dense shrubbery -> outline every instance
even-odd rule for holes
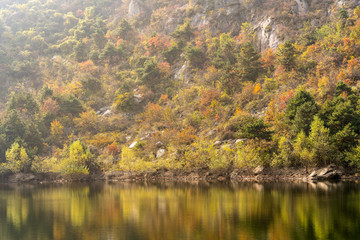
[[[1,171],[26,172],[60,172],[66,175],[86,175],[100,170],[119,169],[133,171],[164,168],[170,169],[252,167],[259,165],[274,166],[320,166],[333,163],[345,166],[359,167],[360,102],[359,79],[360,10],[333,8],[335,12],[326,24],[311,24],[314,17],[311,13],[299,18],[283,12],[274,12],[276,20],[284,23],[284,36],[289,33],[277,49],[268,49],[259,53],[253,27],[250,23],[243,23],[241,29],[228,34],[194,27],[190,18],[200,11],[200,5],[192,5],[185,11],[172,9],[174,3],[153,1],[164,7],[153,12],[153,16],[143,15],[130,20],[121,19],[116,11],[126,8],[114,1],[74,1],[57,7],[49,2],[7,3],[0,12],[0,78],[4,83],[0,90],[7,93],[7,99],[1,97],[0,153]],[[165,24],[161,12],[177,15],[179,25],[165,30],[159,28],[159,24]],[[290,26],[295,20],[304,26],[296,35]],[[223,10],[219,10],[219,18],[224,17]],[[33,18],[30,12],[35,12],[37,17]]]

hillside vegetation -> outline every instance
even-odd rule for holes
[[[4,1],[0,1],[0,118],[0,149],[1,171],[26,172],[60,172],[67,175],[112,170],[138,171],[160,169],[186,169],[203,168],[220,169],[262,166],[285,167],[307,167],[322,166],[332,163],[347,167],[360,168],[360,87],[360,11],[357,1],[277,1],[269,0],[219,1],[151,0],[147,1],[83,0],[20,0]]]

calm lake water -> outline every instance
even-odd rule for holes
[[[218,185],[162,184],[158,185],[148,184],[104,184],[74,185],[22,186],[0,185],[0,240],[32,240],[63,239],[70,240],[147,239],[159,240],[180,239],[272,239],[276,240],[287,239],[360,239],[360,184],[350,183],[326,184],[322,183],[314,184],[305,183],[293,184],[228,184]]]

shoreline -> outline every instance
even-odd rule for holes
[[[207,182],[211,183],[222,182],[287,182],[310,181],[314,182],[331,181],[355,181],[360,180],[360,175],[352,170],[344,170],[343,168],[330,165],[324,168],[313,168],[309,169],[301,168],[264,168],[260,167],[248,169],[230,169],[214,170],[205,168],[201,169],[183,170],[173,170],[161,169],[153,171],[139,172],[122,171],[100,172],[95,174],[85,175],[80,175],[64,176],[59,173],[6,173],[0,174],[0,183],[15,183],[19,184],[24,183],[56,183],[79,182]]]

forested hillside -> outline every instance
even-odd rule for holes
[[[241,168],[260,166],[287,167],[307,167],[322,166],[332,163],[346,167],[360,168],[360,86],[360,11],[357,0],[303,0],[114,0],[0,0],[0,147],[1,171],[24,172],[60,172],[64,174],[91,173],[99,171],[118,170],[191,169],[208,167],[212,169]]]

